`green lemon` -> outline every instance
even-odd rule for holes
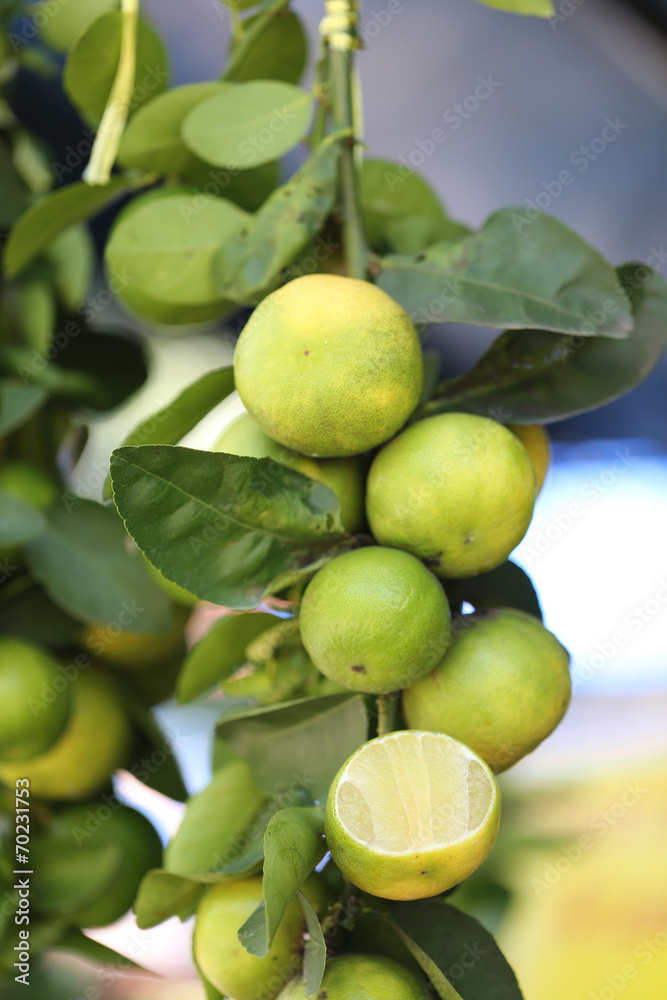
[[[541,743],[560,722],[570,701],[571,689],[568,653],[556,638],[534,617],[516,609],[500,609],[464,616],[455,622],[453,641],[442,661],[435,669],[403,693],[403,710],[407,724],[412,728],[446,733],[469,746],[484,759],[496,773],[506,770]]]
[[[64,732],[69,717],[71,701],[67,683],[55,658],[37,646],[17,638],[0,638],[0,762],[15,762],[27,760],[48,750]]]
[[[300,611],[300,625],[302,641],[316,667],[328,678],[351,689],[371,693],[385,693],[406,687],[438,663],[447,647],[450,636],[450,614],[446,595],[440,583],[417,559],[405,552],[379,547],[367,547],[338,556],[317,573],[306,589]]]
[[[173,623],[170,629],[163,633],[142,633],[127,629],[120,631],[113,630],[103,624],[88,625],[81,633],[80,644],[102,661],[116,668],[127,670],[145,669],[161,665],[165,666],[170,664],[176,659],[182,659],[185,652],[185,641],[183,628],[189,614],[188,610],[181,606],[174,606]]]
[[[547,430],[541,425],[508,425],[509,429],[517,436],[526,449],[533,465],[536,477],[538,494],[542,488],[550,465],[551,455],[550,439]]]
[[[377,955],[345,954],[329,959],[319,991],[314,995],[313,1000],[376,1000],[425,1000],[425,993],[419,981],[403,966],[389,958]],[[279,1000],[307,1000],[306,984],[300,977],[291,981],[280,994]]]
[[[295,453],[271,439],[260,427],[254,418],[248,414],[235,421],[223,433],[213,447],[213,451],[257,458],[269,458],[329,487],[340,501],[343,525],[349,533],[355,533],[362,528],[364,520],[364,492],[365,481],[363,461],[357,457],[318,460]]]
[[[0,764],[0,779],[11,786],[20,778],[28,778],[32,795],[45,799],[78,800],[96,793],[110,782],[112,771],[124,763],[131,745],[132,731],[118,691],[111,679],[89,667],[70,684],[72,707],[68,723],[61,737],[44,753],[20,764]]]
[[[348,759],[335,778],[327,798],[325,834],[333,860],[347,878],[365,892],[388,899],[405,900],[436,896],[467,878],[489,854],[497,835],[500,813],[500,792],[490,768],[471,749],[446,735],[409,730],[396,732],[367,742]]]
[[[419,557],[441,578],[471,576],[494,568],[503,562],[524,536],[531,519],[536,493],[535,473],[527,452],[515,435],[506,427],[488,418],[467,414],[449,413],[432,417],[413,424],[379,452],[370,469],[367,487],[367,516],[373,534],[380,543],[404,549]]]
[[[418,403],[424,373],[418,336],[407,313],[384,292],[368,282],[329,274],[314,274],[297,278],[265,298],[252,314],[237,343],[234,362],[235,384],[244,404],[265,432],[274,440],[302,454],[318,457],[343,457],[363,453],[387,440],[404,424]]]
[[[286,982],[302,967],[302,932],[304,922],[300,905],[296,899],[289,906],[266,956],[259,958],[248,953],[238,940],[238,930],[263,901],[261,875],[239,881],[218,883],[208,890],[198,907],[193,942],[195,959],[206,979],[223,994],[236,1000],[270,1000],[277,995]]]
[[[67,915],[70,920],[82,927],[101,927],[115,922],[131,909],[140,881],[149,869],[160,867],[163,850],[160,839],[151,823],[140,813],[109,796],[106,800],[100,799],[67,809],[57,815],[48,830],[48,835],[35,845],[38,850],[48,851],[51,844],[57,842],[73,843],[78,846],[111,844],[117,847],[119,861],[113,882],[98,899]]]

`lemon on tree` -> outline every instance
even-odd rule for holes
[[[206,979],[222,993],[237,1000],[270,1000],[278,994],[286,982],[302,967],[301,949],[304,920],[299,902],[295,899],[288,907],[267,955],[261,958],[246,952],[238,938],[238,930],[263,901],[262,876],[231,882],[220,882],[207,891],[198,908],[194,933],[194,957]],[[308,895],[307,886],[303,891]]]
[[[333,860],[347,878],[365,892],[388,899],[409,900],[438,895],[471,875],[488,855],[496,838],[500,815],[500,792],[489,766],[468,747],[446,735],[412,730],[396,732],[371,740],[354,753],[342,767],[329,790],[326,811],[326,838]]]
[[[256,458],[269,458],[329,487],[340,502],[343,525],[350,534],[359,531],[363,525],[365,484],[364,463],[359,457],[323,459],[319,460],[298,454],[275,441],[266,434],[252,416],[247,414],[234,421],[222,434],[213,446],[213,451]]]
[[[425,993],[419,981],[403,966],[389,958],[379,955],[345,954],[328,960],[320,988],[313,998],[331,1000],[425,1000]],[[294,978],[280,994],[280,1000],[307,1000],[306,983],[302,978]]]
[[[15,762],[27,760],[48,750],[62,734],[67,724],[71,705],[67,681],[60,670],[58,660],[38,646],[17,638],[5,637],[0,640],[0,762]]]
[[[404,549],[419,557],[440,577],[472,576],[491,569],[501,564],[524,536],[531,519],[536,493],[535,473],[526,449],[511,431],[491,419],[470,414],[448,413],[418,421],[383,447],[374,460],[369,473],[367,488],[367,516],[373,534],[381,544]]]
[[[506,770],[531,751],[553,731],[562,718],[570,701],[571,689],[568,653],[558,640],[533,616],[515,609],[500,609],[465,616],[456,622],[452,642],[440,665],[403,693],[402,701],[405,720],[411,728],[446,733],[468,745],[485,760],[496,773]]]
[[[342,457],[363,453],[388,439],[403,425],[418,404],[423,378],[422,358],[418,337],[408,314],[384,292],[368,282],[336,275],[314,274],[295,279],[265,298],[252,314],[237,343],[234,361],[235,384],[243,403],[265,432],[274,440],[302,454],[318,457]]]
[[[68,920],[83,927],[101,927],[113,923],[131,909],[140,881],[149,869],[159,867],[162,856],[162,846],[158,834],[148,819],[134,809],[121,804],[110,796],[106,800],[100,799],[65,809],[56,815],[44,836],[37,839],[35,846],[37,859],[42,852],[48,856],[51,846],[60,843],[96,846],[110,845],[117,850],[117,863],[112,883],[105,888],[98,898],[66,914]],[[43,875],[40,892],[45,888]],[[49,871],[48,864],[42,870]]]
[[[517,436],[526,449],[533,465],[537,482],[537,492],[541,491],[550,465],[551,453],[550,441],[548,433],[543,425],[508,425],[510,430]]]
[[[99,624],[88,625],[81,633],[80,642],[89,652],[111,666],[126,670],[143,669],[170,664],[176,659],[182,659],[185,652],[185,643],[183,628],[190,612],[183,606],[174,606],[171,627],[163,633],[147,633],[121,628],[114,623],[110,626]]]
[[[374,546],[355,550],[336,557],[315,575],[306,588],[300,611],[300,626],[302,641],[314,664],[328,678],[351,689],[372,693],[384,693],[404,688],[438,663],[447,647],[450,636],[450,613],[446,595],[439,581],[414,556],[399,550]]]
[[[0,764],[0,780],[12,786],[18,778],[28,778],[32,796],[45,799],[79,800],[96,793],[110,782],[111,772],[124,763],[131,746],[132,731],[118,690],[110,678],[88,667],[70,685],[72,704],[69,720],[60,738],[45,752],[21,763]]]

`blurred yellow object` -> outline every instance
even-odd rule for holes
[[[534,468],[537,481],[537,494],[541,491],[550,465],[551,453],[550,441],[548,433],[543,425],[508,425],[510,430],[519,438],[528,453]]]
[[[106,664],[121,669],[133,670],[170,665],[176,659],[182,658],[185,652],[185,641],[183,629],[189,615],[189,610],[179,605],[174,605],[173,624],[169,631],[162,633],[146,633],[127,630],[117,630],[115,624],[109,627],[103,624],[87,626],[81,633],[80,644]]]
[[[566,801],[567,814],[576,821],[570,823],[559,847],[533,852],[515,867],[513,883],[518,899],[501,931],[499,943],[513,966],[528,1000],[629,1000],[664,1000],[667,995],[667,856],[664,837],[667,826],[667,774],[651,774],[648,767],[579,786]],[[545,802],[535,804],[544,815]]]

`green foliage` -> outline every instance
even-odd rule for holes
[[[304,951],[303,975],[306,985],[306,992],[308,996],[313,996],[320,987],[325,970],[327,949],[321,925],[313,908],[303,892],[298,892],[298,898],[306,923],[306,928],[308,936]]]
[[[530,578],[520,567],[508,560],[496,569],[473,577],[448,580],[446,586],[448,597],[453,608],[459,607],[465,601],[473,605],[476,610],[485,608],[512,607],[526,612],[541,620],[542,616],[538,598]]]
[[[277,12],[264,29],[257,35],[249,46],[244,46],[244,53],[236,62],[233,74],[225,78],[241,82],[245,82],[256,79],[263,80],[275,80],[293,84],[298,83],[305,69],[308,55],[306,34],[300,19],[293,11],[285,9]],[[243,23],[243,34],[235,40],[232,49],[232,56],[238,51],[252,29],[260,26],[264,15],[260,13],[247,18]]]
[[[27,421],[45,401],[47,393],[41,386],[21,383],[18,379],[2,378],[0,382],[0,434],[6,435]]]
[[[501,10],[524,15],[532,15],[542,17],[550,17],[554,12],[554,8],[552,0],[478,0],[488,6],[500,9]]]

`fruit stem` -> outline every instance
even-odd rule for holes
[[[333,114],[335,127],[339,129],[351,129],[351,135],[343,144],[340,157],[340,173],[343,220],[343,236],[348,272],[351,277],[362,279],[368,278],[368,261],[369,255],[364,232],[359,192],[359,173],[358,152],[361,148],[359,121],[359,110],[354,77],[354,50],[359,45],[356,30],[357,15],[356,0],[325,0],[326,14],[320,25],[320,32],[329,46],[330,56]]]
[[[89,162],[82,176],[83,180],[90,185],[104,185],[109,181],[127,119],[134,86],[136,66],[136,52],[139,0],[122,0],[121,7],[122,20],[120,50],[118,65],[111,91],[93,144]]]
[[[397,719],[398,697],[397,693],[379,695],[376,700],[378,716],[377,727],[377,736],[380,737],[388,734],[395,730],[397,723]]]
[[[274,18],[288,6],[290,0],[267,0],[262,6],[253,23],[248,27],[243,29],[242,34],[235,34],[239,41],[234,46],[230,54],[230,58],[220,79],[224,81],[233,80],[240,66],[251,48],[272,22]]]

